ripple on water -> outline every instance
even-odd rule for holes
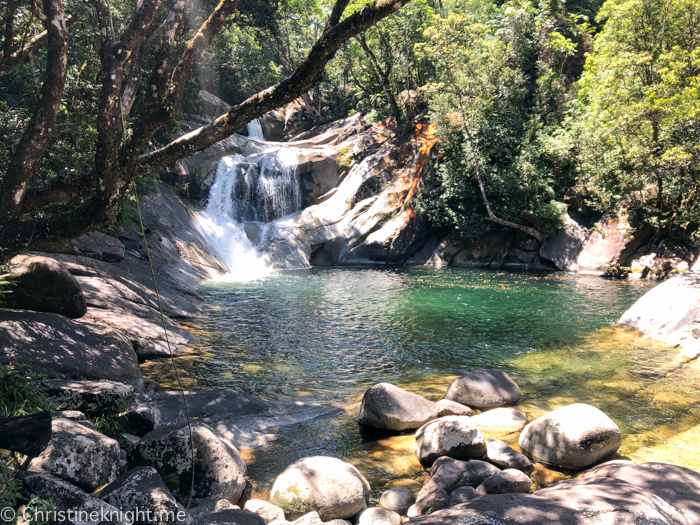
[[[653,285],[649,283],[607,281],[602,279],[561,275],[538,275],[454,269],[368,268],[321,268],[277,273],[252,283],[211,283],[201,289],[209,308],[188,327],[199,336],[193,343],[193,354],[177,359],[188,387],[234,387],[266,399],[310,399],[343,407],[344,414],[283,432],[286,439],[266,450],[246,452],[249,474],[258,495],[266,498],[271,480],[290,463],[303,456],[328,454],[353,462],[369,477],[376,498],[387,482],[407,483],[406,478],[423,479],[425,474],[413,455],[410,435],[370,443],[363,442],[355,420],[364,388],[379,381],[388,381],[437,401],[452,379],[472,369],[497,367],[508,371],[520,385],[523,395],[519,408],[530,420],[567,403],[584,402],[597,406],[612,417],[624,432],[620,455],[637,461],[665,460],[700,470],[700,376],[697,363],[680,368],[674,352],[611,326],[630,305]],[[144,373],[164,385],[173,384],[168,361],[144,363]],[[505,440],[516,444],[518,435],[510,435]]]

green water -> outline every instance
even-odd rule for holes
[[[421,476],[410,452],[410,437],[368,446],[355,423],[357,404],[366,387],[380,381],[392,382],[436,400],[440,399],[451,379],[470,370],[487,367],[504,369],[518,382],[524,395],[519,407],[531,420],[552,409],[576,401],[592,403],[615,419],[626,437],[620,454],[639,459],[633,455],[667,443],[671,437],[700,425],[700,385],[674,361],[675,351],[651,345],[611,327],[623,312],[652,287],[652,283],[608,281],[599,278],[490,272],[475,270],[411,268],[365,268],[312,269],[279,273],[253,283],[214,283],[201,288],[209,306],[189,327],[201,336],[194,342],[194,354],[178,360],[191,387],[235,387],[265,399],[303,399],[341,406],[345,413],[283,432],[284,440],[267,450],[248,453],[249,477],[263,498],[271,480],[298,457],[327,454],[351,460],[365,472],[377,492],[390,479]],[[145,372],[161,382],[168,382],[167,362],[146,365]],[[700,465],[700,452],[684,452],[690,466]]]

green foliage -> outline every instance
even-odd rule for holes
[[[52,409],[52,404],[40,384],[41,376],[30,371],[26,365],[10,365],[0,367],[0,412],[8,416],[22,416]]]
[[[662,228],[700,222],[700,210],[697,197],[700,173],[700,26],[700,0],[626,0],[621,2],[607,2],[599,15],[606,26],[595,41],[595,50],[587,60],[570,126],[575,141],[579,144],[578,153],[582,172],[580,183],[592,203],[600,210],[623,206],[639,211],[647,221]]]
[[[0,509],[9,507],[14,509],[20,497],[20,482],[15,477],[15,467],[8,461],[0,459]]]

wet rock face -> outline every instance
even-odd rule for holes
[[[529,457],[547,465],[551,465],[574,470],[584,468],[617,451],[621,444],[621,432],[615,423],[605,414],[591,405],[577,403],[560,408],[530,423],[520,435],[519,446]]]
[[[444,398],[475,408],[484,409],[513,405],[519,401],[521,394],[519,387],[504,371],[493,369],[486,369],[471,372],[453,381],[448,388]]]
[[[61,264],[49,258],[29,255],[18,255],[11,260],[9,280],[13,282],[10,293],[3,295],[3,308],[19,309],[60,314],[73,319],[82,317],[87,311],[86,301],[80,286],[74,276]]]
[[[437,404],[418,395],[410,393],[389,383],[380,383],[368,389],[364,395],[358,419],[359,424],[372,427],[398,431],[419,428],[427,422],[438,417],[438,408]]]
[[[463,460],[482,457],[486,451],[486,443],[484,437],[469,417],[465,416],[447,416],[430,422],[419,429],[415,436],[414,449],[422,464],[431,464],[440,457],[445,456]]]
[[[181,510],[173,496],[164,484],[159,474],[151,467],[138,467],[121,476],[109,485],[95,494],[107,503],[125,512],[132,512],[136,516],[140,513],[149,513],[151,520],[138,519],[134,522],[152,525],[184,524],[186,513]]]
[[[57,406],[64,410],[75,410],[87,413],[92,413],[110,411],[115,411],[120,403],[128,400],[134,393],[134,387],[122,383],[110,381],[70,381],[51,379],[42,382],[47,394]]]
[[[370,491],[370,484],[355,467],[336,458],[320,456],[301,459],[289,466],[276,480],[271,491],[271,502],[284,510],[288,519],[296,519],[309,512],[317,511],[323,521],[338,519],[352,518],[367,507]]]
[[[31,460],[27,470],[31,472],[42,472],[54,475],[86,490],[92,491],[116,479],[119,467],[119,447],[118,442],[77,422],[66,419],[57,419],[52,422],[52,436],[48,446],[41,455]]]
[[[54,504],[56,511],[83,513],[97,512],[99,517],[104,515],[105,519],[83,522],[87,525],[122,525],[118,518],[121,510],[91,495],[79,488],[61,479],[46,473],[21,472],[18,477],[22,480],[24,496],[28,499],[41,498]],[[67,520],[58,524],[62,525],[72,523]]]
[[[193,503],[198,504],[208,500],[228,499],[230,501],[238,501],[244,491],[246,466],[238,451],[233,445],[217,436],[207,425],[194,422],[192,426],[192,437],[194,444],[194,486]],[[159,472],[166,485],[178,501],[188,501],[190,492],[192,469],[192,458],[188,426],[184,424],[159,428],[145,435],[135,446],[130,456],[130,465],[135,466],[152,466]]]

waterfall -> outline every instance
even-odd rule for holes
[[[219,161],[206,208],[199,218],[200,225],[221,258],[228,267],[229,271],[224,280],[248,280],[260,277],[270,270],[246,234],[246,223],[252,223],[260,228],[260,223],[267,223],[301,210],[302,206],[301,184],[298,174],[298,151],[292,147],[281,147],[277,144],[268,143],[263,151],[247,156],[237,154],[224,157]]]
[[[248,137],[257,140],[264,141],[265,139],[263,133],[261,124],[259,119],[257,118],[247,124]]]

